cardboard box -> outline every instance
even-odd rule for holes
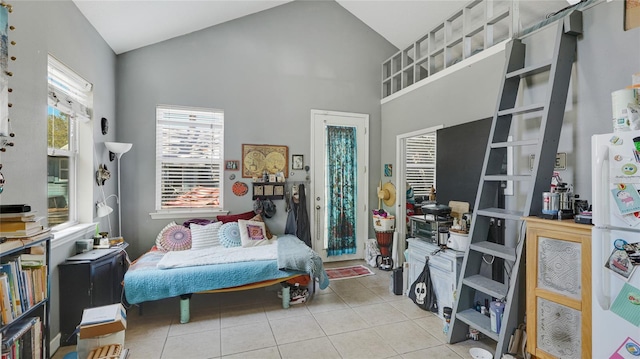
[[[120,303],[99,307],[89,308],[84,310],[81,322],[79,328],[79,338],[81,339],[97,337],[122,331],[126,329],[126,310]]]

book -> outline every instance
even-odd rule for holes
[[[37,317],[22,318],[8,329],[3,337],[1,346],[3,352],[10,350],[13,344],[18,344],[20,339],[26,332],[31,330],[32,326],[40,319]]]
[[[0,233],[4,232],[31,231],[36,228],[41,229],[42,227],[41,218],[33,221],[6,221],[0,218]]]
[[[115,304],[98,307],[84,309],[79,329],[79,338],[81,339],[94,337],[118,332],[126,329],[126,309],[119,303]]]
[[[11,213],[0,213],[0,221],[14,221],[31,222],[43,217],[37,217],[37,211],[29,211],[31,212]]]
[[[38,224],[36,227],[24,230],[6,231],[0,231],[0,237],[15,238],[20,238],[29,237],[38,234],[44,230],[44,228],[42,225]]]
[[[22,204],[9,204],[7,205],[0,205],[0,213],[22,213],[29,212],[32,210],[31,209],[30,205]]]
[[[12,313],[12,307],[11,303],[12,301],[11,296],[11,292],[9,287],[9,283],[8,276],[4,273],[0,273],[0,295],[1,297],[0,304],[2,323],[2,325],[6,325],[12,321],[14,317]]]

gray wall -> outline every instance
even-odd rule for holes
[[[148,214],[155,211],[155,107],[159,104],[180,105],[223,109],[225,113],[225,159],[241,160],[241,144],[265,144],[288,145],[290,154],[303,154],[306,162],[310,157],[310,109],[319,109],[370,114],[371,167],[369,183],[377,183],[381,175],[377,168],[380,161],[380,64],[398,50],[333,1],[297,1],[246,17],[127,53],[118,56],[117,87],[118,140],[133,143],[133,149],[122,158],[123,235],[131,245],[128,251],[134,258],[150,248],[159,232],[170,220],[152,220]],[[241,177],[240,171],[225,171],[224,209],[237,213],[252,209],[251,196],[237,197],[232,194],[228,175],[235,174],[238,180],[250,183],[251,179]],[[276,201],[277,215],[266,221],[274,233],[283,233],[286,216],[284,201]],[[304,180],[306,173],[298,171],[290,180]],[[375,201],[375,187],[369,196]]]
[[[577,61],[574,65],[559,150],[567,153],[568,169],[559,173],[564,180],[573,184],[577,193],[591,202],[590,155],[590,139],[593,134],[612,132],[611,113],[611,92],[631,85],[631,75],[640,70],[640,28],[623,31],[623,1],[615,0],[610,2],[603,2],[584,11],[584,34],[578,39]],[[504,53],[501,52],[382,105],[382,163],[395,163],[395,135],[441,124],[448,126],[474,121],[494,114],[504,62]],[[554,43],[547,33],[539,33],[525,40],[532,59],[542,61],[546,50]],[[539,85],[543,79],[535,79],[528,85],[531,90],[524,96],[528,99],[544,97],[544,87]],[[523,172],[528,170],[528,152],[516,156],[516,168]],[[514,205],[517,200],[512,198],[509,204]],[[462,149],[460,155],[465,155]]]
[[[115,55],[71,1],[13,1],[14,12],[9,15],[9,24],[15,26],[17,30],[10,32],[9,39],[17,42],[15,46],[10,46],[9,54],[18,58],[9,64],[9,70],[15,74],[10,79],[10,86],[15,90],[9,97],[13,105],[10,111],[11,124],[16,136],[14,140],[15,146],[0,154],[0,161],[6,181],[3,192],[0,197],[0,204],[27,203],[41,214],[47,214],[47,142],[46,138],[47,98],[47,54],[50,53],[94,84],[94,117],[115,118]],[[53,248],[51,259],[51,337],[59,333],[59,302],[57,265],[75,251],[74,243]],[[105,137],[100,134],[99,120],[94,122],[94,139],[99,142],[108,139],[115,140],[115,131]],[[94,190],[90,200],[93,204],[99,196],[97,187],[93,185]],[[104,161],[101,145],[97,143],[97,156]],[[113,193],[116,187],[112,184],[104,190]],[[90,153],[91,167],[94,161]]]

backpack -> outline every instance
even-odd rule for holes
[[[408,297],[413,300],[414,303],[424,310],[438,313],[438,306],[436,294],[431,280],[429,266],[428,267],[429,259],[427,256],[424,268],[422,272],[411,286],[408,293]]]

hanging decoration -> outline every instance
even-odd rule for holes
[[[9,18],[8,14],[13,12],[12,5],[2,2],[0,4],[0,95],[0,152],[6,152],[7,147],[13,147],[15,143],[11,140],[15,135],[11,128],[9,116],[9,108],[13,106],[9,101],[9,94],[12,90],[9,86],[9,79],[13,74],[9,69],[9,58],[12,62],[16,60],[15,56],[9,57],[8,44],[15,45],[15,41],[9,42],[9,31],[15,30],[14,26],[9,26],[8,22]],[[0,192],[2,194],[5,182],[3,174],[0,172]],[[0,164],[0,169],[2,169],[2,164]]]
[[[106,182],[106,180],[110,179],[110,172],[107,168],[105,164],[101,164],[100,163],[99,168],[96,172],[96,180],[98,185],[101,186]]]

